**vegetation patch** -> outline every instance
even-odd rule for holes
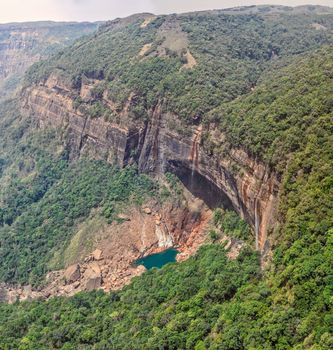
[[[200,349],[203,339],[207,338],[208,344],[217,344],[215,340],[208,340],[209,333],[217,337],[221,323],[225,320],[231,322],[223,328],[230,334],[237,325],[232,325],[233,309],[233,301],[243,297],[242,289],[248,282],[257,280],[259,276],[259,266],[257,254],[245,250],[236,260],[228,260],[222,245],[203,246],[196,256],[183,263],[168,265],[159,270],[153,269],[133,281],[131,285],[119,292],[107,294],[102,292],[80,293],[71,298],[54,298],[46,302],[21,303],[17,305],[0,305],[0,343],[6,349],[33,348],[58,349],[76,349],[81,347],[91,349]],[[233,349],[231,333],[226,340],[224,349]],[[250,304],[247,312],[251,312]]]
[[[35,286],[41,283],[48,269],[48,263],[56,253],[65,249],[77,229],[77,225],[88,217],[92,210],[99,207],[103,216],[111,223],[116,217],[118,205],[126,200],[139,205],[146,197],[155,193],[157,187],[149,178],[143,175],[138,175],[136,170],[130,167],[120,170],[102,161],[93,161],[83,160],[70,166],[61,175],[59,179],[44,193],[42,197],[24,208],[14,221],[3,226],[0,230],[0,252],[2,259],[0,270],[0,280],[11,282],[28,283]],[[9,202],[2,208],[2,212],[13,211],[25,196],[25,191],[17,195],[15,202]],[[51,267],[59,269],[63,267],[63,260],[59,265]]]

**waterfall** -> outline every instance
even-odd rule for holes
[[[164,174],[166,171],[166,160],[165,153],[163,145],[162,147],[159,147],[159,164],[160,170],[159,172],[160,174]]]
[[[255,240],[256,250],[259,250],[259,231],[260,225],[258,211],[258,198],[255,198],[255,206],[254,210],[255,222]]]
[[[202,128],[202,126],[199,126],[195,133],[193,140],[191,152],[191,157],[192,161],[191,172],[190,187],[193,188],[194,178],[195,170],[197,169],[199,161],[199,146]]]
[[[194,174],[196,169],[196,167],[198,160],[198,154],[197,143],[196,141],[197,135],[194,141],[193,140],[192,153],[192,158],[191,175],[191,185],[192,183],[194,178]]]
[[[263,184],[265,183],[265,179],[267,179],[267,169],[265,166],[265,170],[263,176],[262,176],[260,185],[259,190],[255,198],[254,205],[254,212],[255,226],[255,230],[256,250],[260,249],[259,244],[260,246],[259,238],[260,240],[260,224],[261,226],[260,217],[260,209],[261,211],[260,204],[260,200],[263,188]]]

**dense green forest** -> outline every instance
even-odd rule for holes
[[[320,118],[329,121],[332,115],[333,103],[333,49],[331,45],[308,55],[299,57],[285,67],[279,63],[272,67],[274,69],[265,72],[252,93],[223,105],[210,113],[210,117],[213,122],[217,122],[227,138],[225,144],[218,145],[223,152],[223,147],[240,146],[246,149],[248,153],[255,155],[272,167],[278,167],[281,172],[284,170],[290,154],[296,152],[305,147],[306,141],[305,135],[310,133],[310,129]]]
[[[110,223],[116,218],[119,207],[130,199],[139,206],[149,196],[162,199],[163,195],[156,183],[145,175],[139,175],[134,166],[121,170],[102,161],[96,161],[85,159],[73,163],[69,162],[67,150],[61,143],[59,132],[52,130],[39,132],[35,130],[30,119],[22,118],[15,105],[15,101],[9,101],[1,106],[2,120],[1,118],[2,148],[8,152],[3,152],[1,193],[2,203],[0,209],[0,255],[1,259],[0,276],[1,281],[14,281],[24,284],[40,285],[50,267],[49,263],[55,253],[65,248],[79,223],[88,217],[92,209],[98,209],[98,214]],[[61,264],[52,268],[61,268]]]
[[[332,302],[333,284],[332,276],[333,258],[333,193],[332,189],[333,149],[333,119],[328,90],[332,85],[325,82],[332,78],[331,61],[332,48],[327,48],[275,73],[249,94],[231,104],[228,108],[241,108],[247,111],[247,115],[260,115],[254,112],[259,108],[255,100],[271,101],[273,95],[276,103],[271,105],[269,121],[279,114],[282,107],[289,111],[281,121],[287,120],[300,121],[306,119],[303,111],[297,108],[289,110],[285,100],[289,95],[296,99],[294,84],[302,84],[297,77],[303,72],[304,78],[301,91],[314,94],[322,104],[314,97],[309,113],[309,120],[296,147],[288,150],[288,163],[282,179],[280,214],[283,218],[274,249],[273,263],[263,278],[260,273],[258,258],[255,253],[245,250],[236,261],[227,260],[220,244],[203,247],[196,256],[181,264],[167,266],[159,271],[153,270],[136,279],[122,291],[105,295],[99,292],[78,295],[70,299],[55,298],[47,302],[24,303],[10,306],[1,305],[0,341],[4,349],[49,349],[76,349],[81,347],[88,349],[261,349],[331,349],[333,344],[332,330],[333,324]],[[225,232],[242,236],[246,232],[242,226],[234,224],[233,214],[229,214],[223,221],[218,213],[215,220],[218,227],[222,226]],[[241,126],[247,125],[248,120],[235,112],[233,120]],[[284,162],[286,153],[280,153],[279,161]],[[280,136],[278,130],[271,135],[277,140]],[[270,89],[265,88],[268,84],[272,84]]]
[[[106,117],[101,96],[104,89],[121,107],[133,91],[137,97],[130,113],[133,118],[148,118],[148,110],[163,98],[163,110],[178,113],[184,124],[201,119],[204,125],[203,148],[211,153],[226,154],[231,147],[241,147],[276,173],[281,182],[279,198],[279,223],[272,234],[272,260],[263,268],[259,254],[247,244],[235,260],[228,259],[224,248],[218,239],[221,233],[246,241],[250,234],[248,226],[232,211],[216,210],[214,216],[214,231],[209,232],[212,243],[202,246],[196,255],[183,262],[148,271],[120,291],[80,293],[73,297],[0,305],[0,350],[105,349],[284,350],[329,350],[333,348],[333,51],[332,41],[333,15],[324,12],[290,13],[286,12],[271,13],[263,10],[258,13],[228,14],[220,11],[206,13],[156,17],[143,29],[140,16],[125,24],[106,24],[92,37],[82,39],[50,60],[36,64],[27,74],[26,84],[36,84],[55,71],[71,84],[78,107],[84,103],[77,98],[82,79],[91,78],[101,80],[91,106],[95,117]],[[1,192],[0,223],[0,280],[41,284],[53,253],[63,248],[78,223],[95,209],[109,222],[115,219],[118,206],[126,204],[130,197],[140,205],[146,196],[164,197],[159,184],[131,167],[118,169],[104,162],[85,159],[73,162],[68,158],[68,151],[61,141],[61,131],[35,131],[33,119],[22,117],[15,107],[15,101],[8,101],[0,110],[0,146],[4,151],[0,158]],[[179,26],[186,37],[181,46],[172,50],[166,43],[167,31],[179,35]],[[187,49],[198,62],[194,69],[184,69]],[[210,133],[211,124],[226,136],[217,143]],[[143,45],[153,43],[143,59],[137,56]]]
[[[251,90],[264,70],[269,67],[278,58],[287,60],[294,56],[333,42],[333,14],[328,13],[320,15],[315,12],[305,15],[293,15],[288,13],[276,14],[264,13],[259,15],[247,14],[230,15],[222,11],[216,13],[208,12],[174,16],[157,16],[144,29],[140,26],[144,18],[138,16],[128,23],[102,26],[97,35],[79,40],[74,46],[64,50],[50,60],[36,64],[27,74],[27,84],[36,83],[45,79],[54,71],[78,92],[83,78],[91,78],[102,80],[95,92],[106,89],[110,97],[122,108],[131,93],[135,92],[135,103],[131,107],[130,113],[133,118],[147,118],[147,110],[155,106],[157,101],[166,100],[165,110],[174,112],[186,121],[205,119],[205,114],[222,103],[229,101]],[[185,54],[188,49],[198,63],[193,69],[180,69],[188,61]],[[145,44],[151,44],[150,48],[143,56],[138,55]],[[325,30],[318,30],[312,26],[319,22]],[[104,114],[97,98],[96,103],[100,115]],[[106,113],[106,118],[113,118]]]
[[[70,299],[55,298],[47,302],[35,302],[10,306],[0,304],[0,343],[3,350],[12,349],[99,349],[206,349],[202,340],[207,339],[207,344],[215,344],[213,348],[228,349],[238,349],[237,344],[241,345],[241,339],[234,336],[244,337],[249,330],[243,328],[247,320],[257,315],[264,315],[268,308],[264,297],[270,292],[264,284],[257,290],[253,287],[249,290],[248,283],[258,281],[260,274],[257,254],[250,251],[244,251],[237,260],[231,261],[226,258],[224,248],[220,245],[204,246],[196,256],[177,266],[171,264],[160,270],[154,269],[135,279],[131,285],[118,293],[105,294],[98,292],[87,294],[81,293]],[[265,337],[260,337],[260,327],[255,330],[257,334],[250,342],[258,348],[254,340],[263,341]],[[234,324],[234,319],[241,313],[244,317],[238,324]],[[251,301],[241,300],[249,295],[253,296]],[[239,299],[239,303],[231,302],[234,298]],[[218,335],[223,328],[224,337]],[[237,328],[243,322],[242,328]]]
[[[34,196],[35,193],[28,193],[24,192],[14,193],[15,197],[10,199],[2,209],[3,221],[4,226],[1,230],[0,248],[1,260],[0,277],[2,281],[10,281],[14,280],[20,283],[36,285],[41,284],[46,272],[51,268],[47,265],[55,253],[65,247],[75,228],[82,218],[87,218],[93,208],[98,208],[103,216],[111,223],[116,217],[117,207],[131,198],[132,203],[142,204],[145,198],[153,194],[157,197],[158,193],[152,181],[146,176],[137,174],[136,169],[128,167],[122,170],[112,167],[103,161],[82,161],[72,166],[62,173],[56,184],[49,189],[41,199],[32,197],[30,201],[29,195]],[[49,164],[43,163],[43,167],[35,181],[46,176],[49,170],[53,175],[59,171],[58,167],[63,165],[60,160],[60,164],[53,163],[51,169]],[[12,218],[10,213],[14,210],[19,211],[21,202],[26,202],[30,202],[26,209],[13,224],[9,225]],[[37,182],[37,188],[31,188],[32,191],[37,191],[37,196],[41,195],[45,181],[41,185]],[[60,265],[52,268],[59,268],[64,267]]]

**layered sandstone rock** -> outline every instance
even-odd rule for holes
[[[80,270],[80,266],[79,264],[75,264],[70,266],[65,270],[64,274],[65,282],[69,284],[75,282],[80,279],[81,275]]]
[[[94,261],[88,264],[88,266],[84,273],[85,285],[85,290],[89,291],[100,288],[102,281],[101,269],[98,263]]]
[[[202,143],[201,138],[204,131],[201,125],[187,128],[186,135],[177,132],[178,128],[172,127],[179,121],[177,116],[162,112],[162,105],[158,104],[153,110],[149,111],[150,117],[150,122],[137,121],[133,122],[127,114],[128,106],[121,112],[121,123],[106,122],[103,118],[92,119],[89,114],[75,110],[73,106],[73,99],[70,88],[57,79],[51,76],[46,83],[24,90],[24,109],[35,116],[41,128],[49,127],[64,128],[67,132],[67,143],[73,158],[77,158],[84,154],[88,154],[92,157],[105,159],[116,163],[121,167],[134,162],[138,164],[140,171],[159,174],[169,171],[175,172],[192,192],[200,192],[207,203],[213,199],[217,199],[232,207],[251,224],[255,232],[257,249],[264,251],[267,240],[267,234],[273,227],[276,220],[276,211],[278,195],[279,182],[275,174],[259,161],[250,157],[243,149],[230,149],[227,154],[209,154]],[[223,137],[215,128],[208,131],[217,145]],[[201,187],[211,187],[211,194],[199,186],[201,181],[207,181]],[[112,109],[111,101],[104,101],[107,106]]]

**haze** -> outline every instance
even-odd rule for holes
[[[156,14],[191,11],[209,9],[224,8],[247,5],[272,4],[278,4],[290,6],[294,6],[307,4],[332,6],[333,0],[272,0],[120,0],[21,0],[0,0],[0,23],[43,20],[70,21],[89,21],[106,20],[125,16],[139,12],[151,12]]]

